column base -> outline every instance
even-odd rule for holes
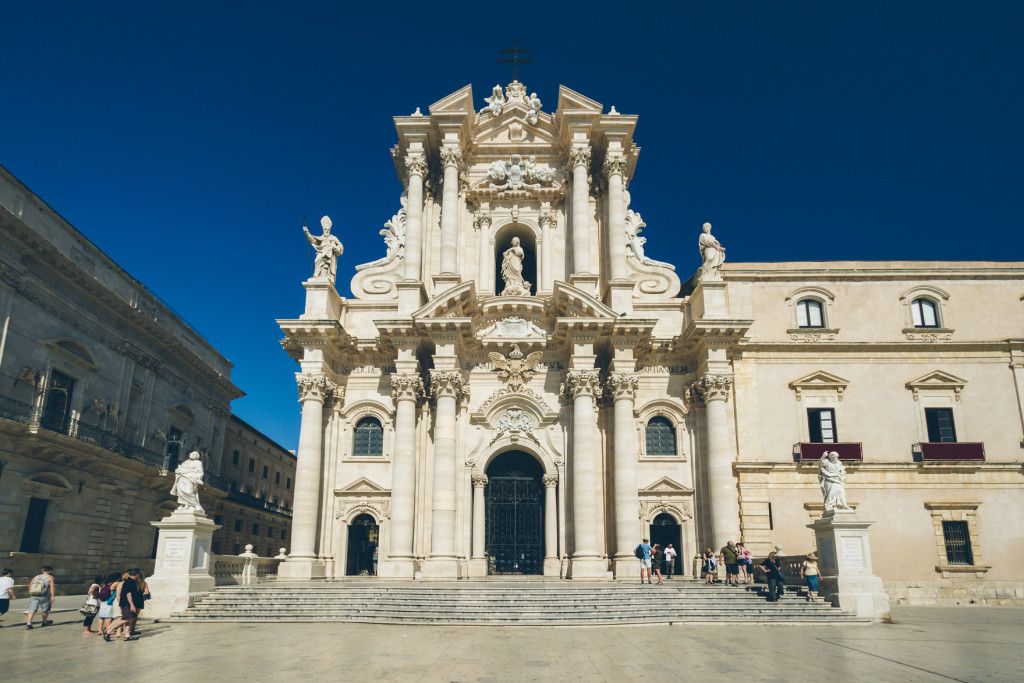
[[[468,565],[468,573],[469,577],[474,578],[484,577],[488,576],[488,560],[485,558],[470,558]]]
[[[561,577],[561,561],[556,557],[545,557],[543,565],[543,575],[546,577]]]
[[[421,570],[419,574],[422,578],[427,580],[434,579],[459,579],[460,577],[458,557],[434,557],[428,559],[423,562]]]
[[[582,557],[578,558],[572,558],[569,569],[569,578],[573,580],[611,580],[613,577],[612,573],[608,568],[608,563],[606,559],[599,557]]]
[[[414,559],[410,557],[391,557],[380,563],[378,569],[378,576],[386,578],[390,578],[413,579],[416,573],[416,563]]]
[[[290,581],[300,581],[327,578],[326,565],[324,561],[316,558],[299,558],[289,557],[289,559],[279,565],[277,575],[279,580]]]
[[[628,555],[630,556],[616,557],[612,561],[614,577],[617,580],[623,580],[628,579],[637,580],[641,569],[640,562],[634,555]]]

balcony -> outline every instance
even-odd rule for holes
[[[228,491],[228,499],[257,509],[261,509],[276,513],[286,517],[291,518],[292,514],[291,510],[249,494],[232,489]]]
[[[980,442],[956,442],[950,443],[928,442],[914,443],[912,449],[914,462],[985,461],[984,443]]]
[[[7,397],[0,396],[0,418],[6,419],[24,424],[30,424],[33,410],[32,406]]]
[[[863,461],[862,444],[858,442],[818,443],[801,442],[794,445],[794,458],[796,462],[803,462],[818,461],[825,452],[835,451],[842,462],[859,462]]]

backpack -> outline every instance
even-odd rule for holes
[[[643,549],[641,545],[638,545],[635,550],[634,552],[635,556],[639,559],[644,559],[645,555]]]
[[[29,586],[29,596],[40,596],[49,592],[49,583],[44,575],[41,574],[34,577]]]
[[[98,596],[99,600],[104,601],[108,600],[111,596],[111,584],[107,583],[100,590]]]

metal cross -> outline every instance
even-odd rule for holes
[[[518,68],[520,64],[533,63],[533,58],[519,58],[519,53],[530,53],[531,49],[519,48],[519,39],[514,39],[513,44],[513,48],[509,49],[501,49],[500,52],[504,54],[510,53],[513,55],[511,59],[499,59],[498,64],[513,64],[513,80],[518,82]]]

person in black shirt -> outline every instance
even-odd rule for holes
[[[124,625],[124,641],[135,640],[137,636],[130,635],[142,604],[142,598],[139,586],[139,569],[130,569],[127,573],[127,578],[124,579],[118,592],[119,603],[121,608],[121,615],[104,633],[104,640],[110,642],[112,633],[118,628]]]
[[[783,585],[785,581],[785,577],[781,570],[781,562],[776,551],[769,553],[769,557],[759,565],[767,573],[768,589],[768,594],[767,601],[774,602],[781,600]]]

